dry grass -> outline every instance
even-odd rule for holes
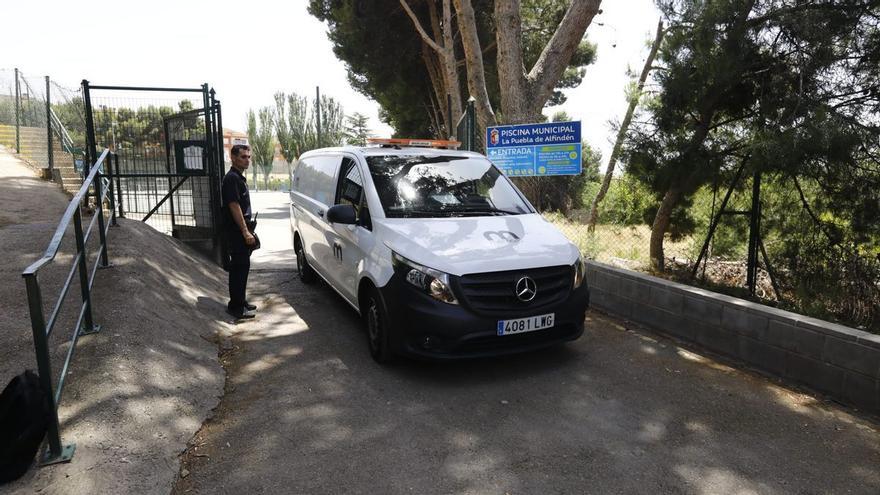
[[[545,213],[544,216],[565,234],[587,257],[601,262],[619,265],[636,270],[647,271],[649,264],[650,227],[645,225],[625,226],[606,224],[597,225],[593,233],[588,232],[586,224],[570,219],[558,213]],[[700,246],[695,246],[699,241],[689,236],[673,243],[668,237],[663,244],[665,257],[691,261]]]

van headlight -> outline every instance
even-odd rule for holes
[[[579,288],[583,283],[585,279],[586,268],[582,258],[579,256],[577,260],[574,265],[573,289]]]
[[[450,287],[449,278],[448,274],[420,265],[399,255],[399,254],[392,252],[393,263],[395,271],[399,271],[404,274],[404,279],[410,284],[434,298],[440,301],[450,304],[459,304],[454,296]]]

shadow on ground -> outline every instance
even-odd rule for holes
[[[304,287],[289,271],[254,275],[250,286],[261,307],[258,320],[234,328],[235,350],[227,358],[227,391],[215,416],[195,437],[174,493],[586,493],[880,493],[880,440],[875,424],[809,397],[780,387],[759,376],[735,370],[675,346],[672,342],[625,328],[618,322],[591,312],[586,336],[574,343],[540,352],[504,358],[438,364],[407,361],[383,367],[371,362],[356,313],[326,286]]]
[[[95,322],[101,326],[100,333],[81,337],[69,370],[59,410],[63,443],[76,442],[76,452],[71,463],[31,469],[23,478],[2,488],[11,493],[168,493],[179,467],[178,455],[221,397],[224,375],[217,359],[216,336],[225,325],[216,307],[196,304],[200,296],[220,300],[225,292],[221,269],[212,267],[191,250],[140,222],[120,220],[120,226],[110,228],[109,254],[112,267],[98,271],[92,296]],[[0,371],[10,376],[26,368],[36,368],[25,294],[19,290],[9,301],[17,323],[2,335]],[[51,339],[53,378],[59,375],[81,298],[75,283]],[[44,246],[55,227],[46,223],[6,226],[0,248],[21,247],[22,241]],[[72,259],[69,244],[53,265],[40,275],[47,315],[52,308]],[[11,281],[13,273],[3,271],[3,279]],[[21,262],[32,256],[23,253]],[[92,256],[98,253],[93,245]]]

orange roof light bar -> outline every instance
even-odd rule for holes
[[[457,149],[461,146],[461,141],[449,140],[434,140],[422,139],[400,138],[368,138],[367,143],[375,145],[395,146],[418,147],[443,148],[452,149]]]

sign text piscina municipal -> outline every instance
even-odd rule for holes
[[[488,127],[486,138],[488,158],[508,176],[531,176],[576,175],[581,174],[581,157],[582,153],[580,121],[546,123]]]

